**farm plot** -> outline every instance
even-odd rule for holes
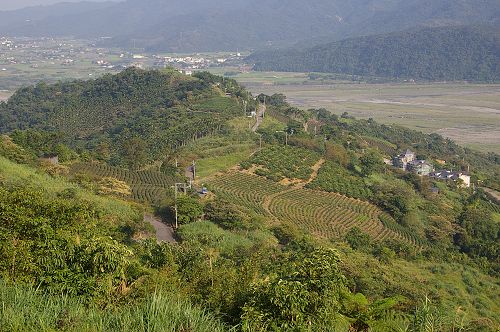
[[[341,166],[329,161],[319,169],[318,175],[311,183],[307,185],[307,188],[321,190],[328,192],[339,193],[354,198],[365,199],[369,199],[372,194],[364,182],[363,179],[349,171],[345,168]]]
[[[384,213],[374,205],[370,203],[338,194],[314,190],[283,186],[262,177],[235,172],[224,175],[210,181],[210,187],[217,196],[249,209],[257,213],[274,218],[280,221],[292,223],[317,236],[330,239],[343,237],[352,227],[357,227],[369,235],[375,240],[395,239],[417,244],[410,234],[401,231],[396,227],[389,227],[385,225],[395,226],[385,218],[382,223],[380,216]]]
[[[268,215],[267,211],[264,209],[263,205],[265,197],[284,191],[287,188],[262,177],[240,173],[236,172],[237,173],[229,173],[219,177],[215,178],[209,182],[210,189],[216,193],[220,197],[230,201],[240,206],[242,206],[256,213]]]
[[[76,163],[71,168],[71,174],[84,174],[99,178],[110,177],[126,182],[131,187],[133,199],[142,202],[157,203],[166,197],[167,192],[174,183],[176,181],[171,177],[159,172],[150,170],[144,171],[131,171],[129,170],[96,163]]]
[[[271,213],[281,220],[291,222],[306,230],[318,236],[326,238],[338,238],[344,236],[352,227],[358,227],[364,232],[370,235],[374,240],[384,240],[390,238],[396,238],[401,239],[402,237],[398,234],[385,227],[378,218],[380,211],[377,207],[369,203],[349,198],[345,196],[333,193],[328,193],[305,189],[295,189],[284,193],[273,198],[269,208]]]
[[[277,182],[286,178],[293,179],[308,180],[312,172],[312,168],[318,161],[321,158],[319,154],[313,152],[305,149],[286,146],[272,146],[262,150],[257,153],[248,161],[241,164],[242,168],[249,169],[253,165],[261,166],[256,170],[256,174]]]

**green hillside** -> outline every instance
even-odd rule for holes
[[[40,84],[18,90],[7,102],[0,104],[0,133],[28,129],[55,133],[62,137],[62,141],[74,149],[87,149],[97,158],[118,165],[125,165],[132,168],[138,168],[148,161],[157,159],[168,150],[174,149],[198,138],[216,133],[221,130],[227,120],[241,114],[242,108],[241,98],[247,98],[247,93],[232,80],[224,80],[206,73],[201,73],[194,77],[185,76],[173,70],[155,71],[146,71],[130,68],[117,75],[108,75],[95,80],[60,83],[53,85]]]
[[[270,71],[320,72],[344,74],[357,76],[440,81],[448,80],[491,81],[500,81],[500,30],[496,28],[464,27],[446,27],[442,28],[429,28],[389,34],[355,38],[327,44],[322,44],[306,49],[294,49],[257,53],[249,57],[248,61],[254,63],[257,70]]]
[[[98,81],[57,84],[40,90],[57,92],[39,95],[36,87],[21,90],[2,109],[7,120],[4,130],[16,129],[0,139],[0,329],[8,331],[120,331],[128,328],[147,331],[357,331],[498,331],[500,209],[480,188],[465,188],[458,182],[421,177],[385,164],[382,159],[409,148],[428,161],[446,160],[446,167],[470,172],[473,184],[499,188],[500,156],[467,150],[438,135],[429,135],[396,126],[381,125],[371,120],[357,120],[345,113],[341,118],[323,109],[300,110],[289,105],[281,95],[253,97],[234,82],[203,73],[190,77],[172,73],[130,71]],[[150,153],[164,123],[178,128],[202,119],[219,123],[221,127],[207,135],[184,136],[183,144],[165,144],[160,154]],[[265,101],[267,113],[256,133],[251,129],[256,120],[241,115],[241,100],[257,103]],[[75,114],[116,114],[108,120],[112,129],[90,128]],[[76,93],[71,87],[97,84],[104,84],[92,93],[91,103],[85,107],[86,93]],[[197,174],[193,186],[182,186],[174,196],[172,182],[187,183],[194,160]],[[136,134],[131,150],[115,144],[129,130]],[[173,225],[179,224],[166,242],[161,242],[161,222]],[[177,120],[154,115],[169,100],[175,104],[165,109]],[[135,153],[140,138],[148,155],[139,163]],[[142,94],[150,79],[157,83],[150,85],[151,103]],[[77,122],[67,121],[62,114],[71,110]],[[127,82],[112,89],[113,83],[126,78]],[[150,222],[159,230],[155,240]],[[189,84],[188,91],[174,84]],[[162,82],[161,92],[154,87]],[[77,108],[67,106],[73,100]]]

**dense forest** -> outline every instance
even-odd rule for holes
[[[130,68],[117,75],[107,75],[95,80],[60,83],[53,85],[40,84],[18,90],[7,102],[0,104],[0,132],[9,132],[15,130],[29,130],[51,132],[52,138],[45,135],[43,139],[37,132],[27,132],[13,136],[32,144],[38,144],[37,151],[41,152],[40,145],[45,145],[44,154],[56,153],[50,150],[55,136],[60,137],[61,142],[77,150],[85,150],[114,165],[124,165],[133,168],[143,165],[149,160],[154,160],[189,141],[223,130],[225,121],[243,112],[243,99],[248,99],[248,94],[232,80],[225,79],[201,72],[193,77],[184,76],[172,69],[161,71],[146,71]]]
[[[233,81],[202,73],[190,78],[171,72],[146,72],[132,69],[94,81],[65,83],[21,89],[8,103],[1,106],[7,120],[0,142],[0,327],[6,331],[329,331],[498,331],[500,207],[479,188],[465,188],[458,182],[421,177],[385,164],[382,159],[408,148],[430,161],[446,160],[446,167],[470,171],[474,184],[499,189],[500,157],[465,149],[438,135],[428,135],[401,127],[381,125],[372,120],[356,120],[348,114],[337,116],[323,109],[302,110],[289,105],[283,95],[253,97]],[[64,121],[79,110],[110,118],[110,128],[129,122],[136,139],[158,134],[162,121],[170,121],[169,111],[177,116],[176,127],[193,120],[181,111],[188,109],[221,122],[221,129],[177,144],[166,144],[164,152],[141,159],[136,150],[114,145],[123,133],[85,126],[83,119],[78,122]],[[179,224],[170,242],[158,242],[154,230],[144,216],[155,213],[170,225],[177,214]],[[267,112],[256,134],[250,129],[255,120],[243,115],[241,101],[252,103],[266,102]],[[193,187],[174,191],[174,182],[188,182],[185,170],[195,159],[199,178]],[[114,158],[102,158],[107,150],[94,144],[106,139]],[[154,140],[144,139],[144,152],[154,146]],[[142,198],[160,190],[156,201]],[[20,122],[13,121],[12,114],[23,114]],[[207,186],[209,194],[199,192],[202,186]],[[55,163],[44,157],[59,156]],[[156,117],[158,109],[168,112]]]
[[[491,82],[500,80],[500,29],[491,27],[442,27],[438,28],[428,28],[397,33],[347,39],[342,41],[319,45],[304,49],[298,48],[257,53],[250,56],[247,60],[255,64],[256,70],[273,71],[321,72],[345,74],[353,76],[442,81],[447,80],[462,80]]]

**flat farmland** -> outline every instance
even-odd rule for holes
[[[316,83],[308,78],[307,74],[293,73],[249,73],[234,77],[254,93],[284,93],[291,104],[304,108],[325,108],[337,114],[348,113],[358,118],[372,118],[385,124],[397,124],[428,133],[438,133],[454,140],[459,144],[483,151],[492,151],[500,154],[500,84],[435,83],[423,84],[400,83],[380,84],[355,83],[343,81],[323,83]]]
[[[6,101],[12,94],[13,93],[7,90],[0,90],[0,102],[2,101]]]

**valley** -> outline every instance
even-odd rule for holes
[[[483,151],[500,152],[500,84],[438,83],[384,83],[376,84],[341,81],[317,82],[309,79],[306,73],[281,73],[267,72],[242,74],[234,78],[254,93],[281,93],[287,96],[287,100],[295,106],[303,108],[323,107],[339,115],[346,112],[357,118],[371,118],[383,123],[400,125],[427,133],[436,133],[452,139],[465,146]]]

